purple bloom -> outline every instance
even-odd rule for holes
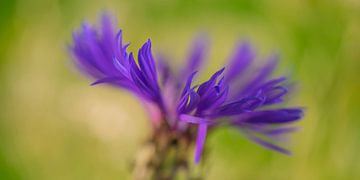
[[[132,53],[127,52],[128,43],[123,44],[121,29],[116,33],[109,16],[104,15],[101,21],[100,27],[96,28],[86,23],[83,24],[82,28],[74,33],[71,49],[75,63],[81,71],[95,79],[94,84],[107,83],[120,88],[125,89],[134,94],[142,101],[151,114],[151,119],[156,131],[162,124],[174,131],[181,133],[191,127],[198,126],[195,154],[195,163],[200,161],[207,133],[216,128],[227,126],[238,129],[251,140],[265,147],[282,153],[289,154],[288,150],[278,145],[283,135],[295,131],[295,127],[288,127],[291,123],[302,118],[304,111],[300,108],[274,108],[279,107],[288,91],[285,77],[272,78],[272,74],[277,64],[277,56],[271,56],[263,66],[258,69],[254,69],[253,62],[255,58],[254,48],[248,43],[240,43],[235,49],[235,53],[230,59],[228,65],[214,73],[207,81],[193,86],[193,81],[204,59],[208,44],[204,38],[198,38],[195,42],[185,66],[178,71],[172,70],[165,60],[159,58],[156,62],[152,52],[150,39],[139,49],[136,61]]]

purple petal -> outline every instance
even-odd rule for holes
[[[99,30],[84,22],[81,29],[74,33],[73,38],[74,43],[71,47],[71,51],[75,57],[74,59],[75,63],[79,69],[96,79],[101,79],[107,77],[120,76],[124,75],[123,72],[118,71],[113,62],[116,53],[115,44],[115,35],[113,32],[114,28],[110,16],[103,15],[101,20],[101,24]]]
[[[207,119],[201,118],[203,117],[198,117],[185,114],[181,114],[179,118],[180,118],[180,120],[188,123],[197,124],[212,124],[215,122]]]
[[[234,54],[230,60],[228,65],[227,66],[227,70],[225,74],[226,80],[228,82],[230,82],[236,78],[246,70],[248,66],[249,66],[251,62],[255,57],[255,53],[250,44],[246,42],[242,43],[239,43],[236,48]]]
[[[116,40],[115,53],[115,58],[119,64],[120,64],[126,68],[128,68],[130,67],[130,63],[128,59],[128,56],[126,51],[127,47],[131,44],[127,43],[126,45],[123,45],[122,40],[122,32],[120,29],[116,36]]]
[[[131,69],[131,76],[134,82],[139,88],[142,93],[151,100],[160,105],[162,104],[162,100],[160,92],[160,90],[157,79],[157,74],[154,60],[151,51],[151,42],[149,39],[140,49],[138,55],[139,68],[137,65],[133,57],[132,53],[131,52],[129,58]]]
[[[295,127],[286,127],[282,128],[277,128],[263,131],[262,133],[267,135],[270,136],[277,136],[285,134],[294,132],[299,130],[299,128]]]
[[[169,81],[173,81],[175,79],[174,75],[171,69],[169,64],[166,61],[164,56],[162,55],[158,55],[157,58],[157,67],[158,67],[161,80],[161,82],[164,86]],[[174,84],[173,82],[171,83]]]
[[[209,104],[208,109],[210,109],[211,110],[216,108],[220,106],[225,102],[228,95],[229,89],[228,85],[227,87],[215,97],[213,99]]]
[[[288,150],[279,146],[266,141],[253,135],[247,134],[248,138],[260,145],[271,150],[273,150],[284,154],[291,155],[291,152]]]
[[[213,74],[211,78],[207,81],[200,85],[197,91],[197,93],[201,96],[206,96],[206,93],[209,93],[209,89],[214,87],[215,84],[218,77],[222,74],[225,69],[226,68],[223,68]]]
[[[282,100],[281,98],[288,92],[287,88],[280,86],[276,87],[274,87],[272,88],[268,91],[264,93],[265,100],[264,104],[267,105],[282,102]]]
[[[113,76],[115,77],[108,77],[101,79],[100,79],[96,81],[91,84],[92,86],[95,85],[101,84],[104,83],[108,83],[121,82],[125,80],[127,80],[123,78],[125,77],[117,76]]]
[[[241,123],[241,122],[233,125],[240,127],[240,128],[244,128],[244,127],[252,131],[268,136],[278,136],[289,133],[299,130],[299,128],[297,127],[292,127],[274,126],[271,124],[253,124]]]
[[[255,97],[251,97],[247,98],[244,98],[238,101],[224,105],[218,108],[216,112],[215,113],[216,116],[226,116],[237,115],[242,113],[251,111],[258,107],[262,104],[263,100]]]
[[[247,115],[249,115],[245,121],[247,123],[258,124],[256,123],[273,124],[287,123],[292,122],[301,119],[303,116],[303,110],[299,108],[295,108],[291,109],[290,108],[286,109],[268,110],[253,112],[252,112]]]
[[[177,114],[188,113],[189,113],[194,110],[197,106],[200,100],[200,96],[193,90],[195,89],[190,89],[182,96],[178,104],[177,110]]]
[[[185,67],[180,71],[181,73],[181,75],[187,75],[195,71],[198,71],[203,62],[205,58],[205,54],[207,47],[208,41],[205,37],[201,36],[195,39],[192,48],[191,46],[191,51]],[[179,77],[182,79],[183,76]]]
[[[107,40],[103,37],[106,36],[115,36],[112,34],[104,34],[99,38],[99,33],[89,25],[84,23],[83,28],[83,33],[84,37],[83,42],[86,46],[87,52],[82,52],[87,54],[89,61],[92,57],[93,61],[101,71],[101,73],[111,76],[116,74],[116,70],[112,64],[112,60],[113,56],[112,51],[108,51],[108,47],[111,50],[114,44],[114,40],[110,41],[104,41]],[[103,32],[112,32],[109,30],[105,30],[110,27],[101,27]]]
[[[156,101],[156,97],[155,99],[154,96],[153,92],[151,88],[147,83],[146,79],[143,74],[137,66],[133,57],[131,53],[130,52],[130,56],[129,60],[130,60],[131,71],[130,71],[132,79],[135,84],[143,95],[143,96],[148,98],[149,100]]]
[[[121,74],[129,79],[131,79],[129,70],[130,68],[123,65],[123,63],[122,65],[118,59],[114,58],[113,61],[114,65],[116,68],[120,73]]]
[[[246,84],[244,88],[237,96],[240,97],[244,95],[244,94],[248,94],[250,91],[254,89],[265,80],[269,77],[276,67],[278,60],[278,56],[274,55],[270,57],[268,61],[260,70],[257,76],[255,76],[255,78]]]
[[[140,49],[138,55],[138,59],[139,65],[141,69],[144,74],[153,84],[153,86],[157,86],[157,77],[155,64],[151,51],[151,43],[150,38]]]
[[[229,88],[227,87],[229,86],[223,87],[225,88],[216,86],[211,89],[209,89],[207,93],[203,96],[201,96],[201,99],[198,105],[198,113],[203,114],[210,114],[205,112],[214,112],[212,111],[222,105],[225,101],[227,97]]]
[[[258,89],[267,89],[275,86],[286,81],[287,78],[283,76],[275,79],[273,79],[268,81],[264,83],[260,86],[259,85]]]
[[[177,114],[181,114],[181,113],[185,112],[186,106],[189,100],[189,91],[185,93],[181,98],[178,103],[177,108]]]
[[[186,93],[190,90],[193,79],[197,72],[196,71],[192,73],[188,78],[181,94],[181,96],[184,96],[185,94]]]
[[[114,51],[116,51],[116,49],[114,49],[115,45],[114,36],[115,38],[114,29],[115,29],[113,25],[112,19],[110,14],[108,14],[104,13],[101,18],[101,39],[100,41],[102,42],[100,48],[101,46],[101,48],[107,56],[107,58],[112,59],[114,55]]]
[[[194,110],[197,106],[200,101],[200,97],[194,90],[190,90],[190,93],[189,102],[184,112],[184,113],[188,113]]]
[[[207,131],[207,125],[203,124],[200,124],[198,128],[198,132],[196,141],[195,158],[195,163],[198,164],[200,162],[203,150],[204,145],[205,143]]]

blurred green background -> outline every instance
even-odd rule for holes
[[[290,71],[294,80],[299,82],[299,90],[295,98],[291,103],[306,107],[306,118],[298,124],[303,129],[294,135],[291,145],[294,155],[289,157],[263,149],[246,139],[234,130],[224,129],[212,134],[207,143],[210,153],[206,168],[207,179],[360,179],[360,9],[360,0],[173,0],[126,1],[118,0],[107,1],[53,0],[0,0],[0,98],[1,102],[0,119],[0,179],[130,179],[130,162],[149,131],[146,114],[137,101],[127,93],[113,88],[99,86],[93,87],[87,86],[91,81],[79,74],[72,65],[66,47],[71,41],[71,33],[85,19],[95,23],[99,14],[104,10],[112,12],[117,18],[124,31],[125,40],[133,42],[129,50],[135,50],[151,36],[156,51],[172,55],[175,65],[185,58],[192,39],[197,32],[206,32],[211,38],[212,45],[209,62],[206,68],[204,77],[220,67],[231,52],[236,41],[241,38],[250,40],[258,48],[261,58],[274,50],[282,53],[281,70],[286,72]]]

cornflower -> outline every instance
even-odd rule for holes
[[[303,108],[293,107],[281,107],[285,96],[290,89],[285,76],[273,78],[272,74],[277,65],[278,56],[274,55],[270,56],[264,64],[256,71],[253,67],[255,56],[254,48],[247,42],[238,43],[233,54],[226,66],[215,72],[207,81],[194,85],[194,80],[204,61],[208,43],[204,38],[196,39],[185,65],[178,70],[171,69],[168,63],[160,58],[155,59],[152,52],[152,44],[149,38],[138,51],[136,61],[132,52],[128,52],[129,43],[123,43],[123,34],[121,29],[116,31],[110,16],[104,15],[98,28],[84,22],[82,27],[73,33],[73,42],[70,48],[76,66],[85,74],[96,80],[91,85],[108,84],[134,94],[149,112],[153,131],[149,139],[148,143],[152,149],[152,155],[146,161],[145,165],[139,165],[137,172],[143,174],[150,173],[153,178],[172,178],[181,167],[188,168],[187,156],[190,148],[195,144],[195,153],[194,162],[199,163],[201,159],[207,134],[219,128],[228,127],[237,129],[254,142],[266,148],[286,154],[291,152],[279,144],[285,135],[296,130],[291,124],[303,117]],[[176,151],[175,155],[170,155],[172,151]]]

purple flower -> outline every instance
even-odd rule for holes
[[[265,147],[282,153],[289,154],[288,150],[278,145],[285,134],[295,131],[295,127],[289,127],[290,124],[302,118],[304,111],[300,108],[279,108],[289,90],[285,77],[272,78],[272,74],[277,64],[278,56],[270,56],[264,65],[255,69],[253,63],[255,56],[254,48],[247,42],[239,43],[227,65],[216,72],[206,81],[197,85],[193,85],[193,81],[205,58],[208,43],[204,37],[195,40],[186,64],[176,72],[160,57],[156,62],[152,52],[150,39],[139,49],[137,61],[131,52],[127,52],[128,43],[122,43],[122,30],[116,32],[109,16],[103,15],[99,29],[85,23],[73,36],[73,44],[70,48],[76,65],[82,71],[96,80],[92,85],[106,83],[127,90],[136,95],[151,113],[151,119],[155,130],[164,125],[173,131],[180,133],[191,127],[198,126],[197,137],[195,141],[195,163],[200,161],[207,133],[217,128],[225,126],[238,129],[251,140]]]

